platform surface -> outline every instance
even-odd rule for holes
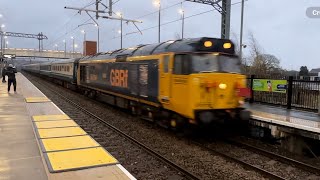
[[[24,87],[21,76],[18,74],[17,79],[18,84],[17,89],[17,93],[13,93],[13,87],[11,87],[11,92],[7,93],[7,83],[0,82],[0,180],[9,179],[28,179],[39,180],[48,179],[45,168],[43,164],[42,159],[34,132],[31,120],[22,91]]]
[[[0,83],[0,179],[12,179],[16,180],[23,179],[41,180],[52,179],[66,179],[70,180],[77,179],[112,179],[135,179],[121,164],[84,131],[71,119],[66,115],[21,74],[17,73],[17,93],[13,93],[13,86],[10,93],[7,92],[7,83]]]
[[[252,115],[253,119],[269,122],[276,124],[282,125],[299,129],[313,132],[320,133],[320,116],[316,113],[296,110],[294,109],[287,109],[280,107],[263,104],[253,103],[251,104],[247,103],[249,104],[245,104],[245,108],[246,108],[252,112]]]

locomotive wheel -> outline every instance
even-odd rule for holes
[[[84,93],[85,96],[88,96],[89,92],[90,91],[85,90]]]
[[[131,106],[131,114],[136,116],[137,114],[137,110],[135,106]]]
[[[96,92],[95,91],[91,91],[88,93],[88,97],[94,99],[95,99],[96,95]]]
[[[170,125],[171,129],[176,130],[174,131],[179,131],[183,129],[185,125],[185,121],[183,120],[186,120],[182,117],[176,114],[175,114],[171,116],[170,121]]]

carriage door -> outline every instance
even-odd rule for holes
[[[146,63],[131,63],[129,67],[129,75],[128,77],[130,89],[132,95],[136,95],[142,97],[148,97],[148,64]]]
[[[171,85],[170,84],[171,80],[170,63],[170,55],[164,55],[162,59],[160,68],[160,89],[159,87],[160,93],[159,91],[160,97],[160,101],[164,104],[170,104],[170,89]]]

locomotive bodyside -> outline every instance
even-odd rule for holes
[[[158,70],[159,56],[149,56],[144,58],[143,57],[139,58],[139,61],[135,61],[134,59],[128,58],[128,60],[124,62],[118,62],[114,59],[108,60],[90,60],[80,61],[79,65],[78,80],[78,85],[91,89],[95,89],[99,91],[111,94],[133,100],[143,102],[157,106],[160,105],[157,99],[158,95]]]

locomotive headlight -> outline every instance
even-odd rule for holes
[[[227,88],[227,85],[223,83],[220,83],[219,86],[219,88],[224,90],[225,89]]]
[[[214,44],[210,41],[205,41],[204,44],[205,47],[210,47]]]
[[[225,49],[230,49],[232,45],[231,43],[224,43],[223,46]]]

